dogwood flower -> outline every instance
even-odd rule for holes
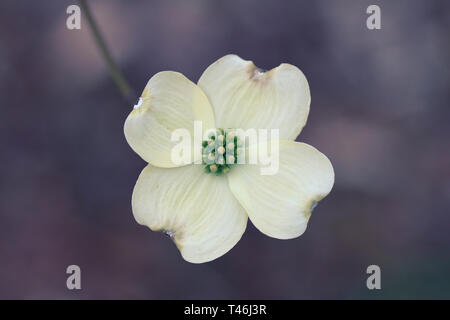
[[[250,61],[246,61],[235,55],[227,55],[210,65],[195,84],[179,73],[170,71],[159,72],[149,80],[138,102],[125,121],[124,130],[126,139],[132,149],[148,163],[139,176],[132,195],[132,211],[137,222],[155,231],[163,231],[172,238],[185,260],[194,263],[201,263],[213,260],[225,254],[239,241],[246,228],[248,217],[263,234],[279,239],[291,239],[300,236],[305,230],[312,211],[316,204],[330,192],[334,183],[334,170],[328,158],[309,144],[294,142],[305,124],[309,113],[310,95],[308,83],[303,73],[295,66],[284,63],[268,71],[261,70]],[[193,121],[202,121],[204,128],[279,129],[279,171],[273,175],[261,175],[258,164],[241,164],[229,165],[224,162],[213,162],[206,166],[195,164],[175,164],[171,159],[171,150],[177,142],[171,141],[171,131],[182,127],[193,133]],[[205,142],[204,147],[211,143],[223,143],[219,151],[204,155],[204,161],[215,160],[217,156],[234,162],[237,154],[233,152],[240,143],[235,139],[233,130],[222,130]]]

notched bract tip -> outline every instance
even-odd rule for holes
[[[174,232],[170,230],[164,230],[162,231],[164,235],[168,236],[170,239],[174,240]]]
[[[270,70],[263,69],[258,67],[252,62],[249,67],[248,72],[249,79],[254,81],[257,82],[264,82],[269,80],[270,78],[271,73]]]
[[[137,109],[138,108],[142,105],[143,101],[143,99],[144,98],[140,97],[136,105],[134,105],[133,109]]]
[[[309,220],[311,216],[313,211],[318,205],[319,201],[312,201],[309,212],[308,211],[305,215],[308,220]]]

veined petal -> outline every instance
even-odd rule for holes
[[[131,148],[147,162],[160,167],[176,167],[171,158],[171,150],[180,141],[171,141],[172,132],[176,129],[187,129],[193,138],[194,119],[202,121],[203,130],[214,127],[214,118],[213,111],[207,97],[199,87],[180,73],[168,71],[164,71],[156,74],[149,80],[138,103],[125,121],[124,130],[125,136]]]
[[[146,226],[155,231],[164,231],[172,237],[185,260],[194,263],[201,263],[213,260],[228,252],[240,239],[246,228],[247,218],[245,211],[231,193],[226,178],[204,173],[202,166],[198,165],[193,165],[169,169],[160,168],[149,165],[141,172],[133,192],[132,201],[133,214],[138,223]]]
[[[284,63],[277,67],[265,72],[254,65],[252,61],[246,61],[235,55],[226,55],[208,67],[202,75],[198,83],[208,97],[213,107],[217,127],[225,128],[258,129],[280,129],[280,140],[294,140],[306,123],[311,99],[307,80],[302,72],[295,66]]]
[[[311,212],[315,205],[330,192],[334,183],[334,172],[331,164],[327,157],[311,146],[303,143],[288,141],[280,141],[279,150],[279,171],[273,175],[260,175],[260,165],[240,164],[235,165],[228,175],[231,191],[248,213],[250,219],[257,228],[266,235],[280,239],[288,239],[300,236],[306,229]]]

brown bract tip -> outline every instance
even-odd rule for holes
[[[273,69],[268,71],[264,69],[258,67],[251,63],[247,71],[250,80],[257,82],[261,82],[262,83],[267,81],[271,78],[272,72]]]

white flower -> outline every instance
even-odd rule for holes
[[[168,71],[158,73],[151,78],[143,91],[139,107],[134,109],[126,119],[124,130],[128,143],[148,164],[140,175],[133,192],[132,201],[133,214],[137,222],[154,230],[164,231],[172,237],[185,260],[195,263],[207,262],[217,258],[229,251],[240,239],[245,230],[248,216],[257,228],[266,235],[280,239],[291,239],[299,236],[305,231],[313,206],[330,192],[334,182],[333,168],[327,157],[311,146],[294,141],[306,123],[310,102],[309,86],[303,73],[293,65],[283,64],[265,73],[250,61],[246,61],[235,55],[226,55],[208,67],[196,85],[180,73]],[[171,150],[177,142],[171,141],[171,131],[180,128],[186,128],[192,133],[194,120],[201,120],[204,128],[279,129],[279,171],[274,175],[260,175],[259,165],[239,164],[230,166],[215,163],[207,166],[208,170],[217,174],[206,173],[202,165],[193,165],[176,166],[171,160]],[[217,140],[227,137],[235,134],[223,132]],[[233,155],[225,154],[230,160]]]

